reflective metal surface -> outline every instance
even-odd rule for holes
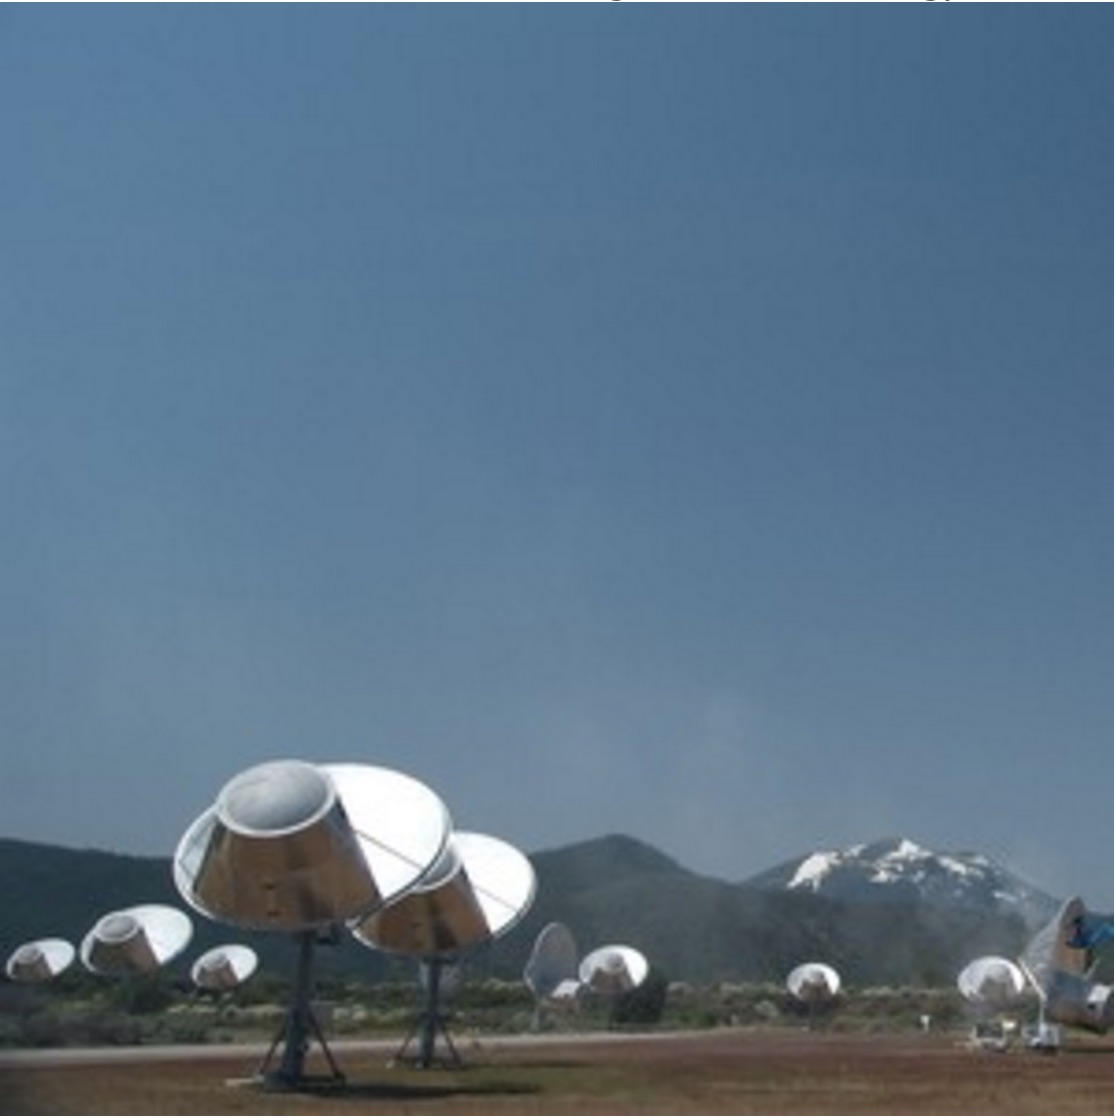
[[[576,943],[570,930],[563,923],[553,922],[545,926],[537,936],[530,956],[524,969],[524,980],[537,999],[555,998],[563,984],[567,986],[562,992],[568,991],[571,983],[577,985],[578,963]]]
[[[319,766],[294,759],[264,763],[233,778],[221,791],[214,806],[201,815],[184,834],[174,856],[174,878],[179,891],[195,909],[217,919],[248,928],[294,931],[330,925],[374,910],[418,879],[441,854],[449,829],[449,814],[435,794],[417,781],[397,772],[354,764]]]
[[[420,882],[394,902],[353,925],[352,930],[358,940],[385,951],[428,958],[450,958],[502,934],[524,915],[534,898],[536,879],[529,861],[509,843],[479,833],[454,832],[441,857]]]
[[[43,982],[51,979],[67,969],[74,961],[76,954],[74,946],[64,939],[47,938],[26,943],[18,947],[9,957],[5,969],[6,975],[12,980],[23,983]]]
[[[192,935],[192,924],[185,914],[171,907],[160,905],[141,905],[107,914],[98,920],[82,941],[80,955],[83,964],[89,971],[106,975],[134,975],[152,971],[173,959],[186,947]]]
[[[197,987],[207,991],[231,991],[250,977],[258,967],[258,954],[248,946],[236,944],[216,946],[195,959],[191,969],[191,979]]]
[[[590,952],[582,961],[577,972],[581,982],[595,992],[605,994],[617,994],[637,988],[648,976],[649,968],[647,960],[638,950],[626,945],[604,945]]]
[[[990,1004],[1007,1004],[1021,996],[1026,986],[1026,981],[1021,969],[1013,962],[1003,957],[985,956],[970,961],[957,977],[957,988],[968,1001]]]
[[[817,962],[808,962],[799,965],[789,973],[786,983],[789,992],[802,1002],[822,1002],[832,999],[840,989],[840,976],[830,965]]]

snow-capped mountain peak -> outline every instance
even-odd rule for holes
[[[1057,902],[983,855],[970,852],[938,853],[908,838],[896,837],[839,849],[820,850],[783,864],[749,880],[750,886],[816,894],[851,901],[904,902],[970,909],[981,908],[1018,912],[1028,924],[1045,919]]]

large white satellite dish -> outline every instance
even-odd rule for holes
[[[1007,1007],[1021,996],[1026,988],[1026,979],[1021,969],[1013,961],[997,956],[984,956],[975,959],[967,964],[957,976],[957,987],[967,1001],[989,1007]]]
[[[537,936],[523,974],[525,981],[537,1000],[562,998],[574,994],[580,984],[578,977],[578,959],[576,943],[570,929],[560,922],[551,922],[544,927]]]
[[[232,990],[251,977],[258,965],[258,955],[251,947],[240,944],[227,944],[211,948],[196,959],[191,967],[191,979],[197,988],[211,992],[223,992]]]
[[[416,779],[392,769],[355,763],[317,764],[288,759],[262,763],[233,777],[219,792],[216,802],[190,825],[177,846],[172,867],[178,892],[200,913],[236,926],[296,934],[299,948],[294,989],[284,1021],[259,1070],[262,1077],[281,1041],[284,1047],[279,1070],[269,1079],[288,1088],[305,1083],[304,1060],[313,1032],[329,1062],[334,1080],[342,1079],[319,1027],[311,1005],[313,951],[318,937],[384,907],[417,883],[441,859],[451,828],[450,815],[438,795]]]
[[[595,993],[601,994],[618,995],[638,987],[647,977],[649,970],[648,962],[639,950],[623,944],[609,944],[594,949],[581,962],[578,969],[578,977],[583,984]]]
[[[101,917],[83,938],[80,949],[81,962],[91,972],[111,976],[137,975],[153,971],[172,960],[187,947],[194,929],[188,916],[175,908],[158,904],[145,904],[111,912]]]
[[[74,961],[76,954],[74,946],[67,940],[56,938],[45,938],[25,943],[16,948],[6,962],[5,972],[10,979],[22,983],[35,983],[47,981],[64,972]]]
[[[789,992],[800,1002],[812,1005],[819,1005],[830,1001],[838,994],[841,984],[839,973],[830,965],[818,962],[806,962],[795,967],[787,976],[786,985]]]
[[[504,934],[525,914],[536,894],[536,877],[530,861],[510,843],[481,833],[454,831],[440,859],[414,887],[394,901],[351,926],[356,939],[379,950],[420,958],[424,1005],[414,1029],[405,1040],[396,1058],[401,1061],[413,1036],[418,1035],[418,1066],[428,1068],[433,1062],[437,1034],[443,1034],[455,1065],[459,1059],[438,1003],[443,990],[443,970],[465,953]]]
[[[419,880],[441,855],[450,828],[449,813],[437,795],[415,779],[391,769],[357,764],[315,765],[294,759],[263,763],[234,777],[222,788],[214,805],[193,822],[178,844],[174,860],[174,878],[180,893],[195,909],[213,918],[248,928],[294,932],[325,927],[377,909]]]
[[[397,899],[352,926],[353,935],[366,944],[385,951],[429,959],[453,959],[468,950],[502,935],[524,915],[534,898],[537,880],[529,860],[509,843],[482,833],[454,831],[440,859],[416,885]]]

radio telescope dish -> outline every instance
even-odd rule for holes
[[[1111,922],[1097,923],[1091,919],[1082,899],[1075,896],[1065,900],[1053,918],[1035,935],[1017,961],[1039,1000],[1039,1020],[1032,1031],[1030,1045],[1040,1049],[1056,1049],[1060,1044],[1059,1025],[1080,1027],[1099,1033],[1106,1033],[1113,1025],[1113,988],[1111,984],[1098,982],[1090,961],[1091,951],[1104,940],[1112,938]]]
[[[191,978],[196,987],[206,991],[215,992],[230,991],[252,976],[258,965],[258,954],[248,946],[237,944],[216,946],[204,953],[195,960],[191,969]]]
[[[179,842],[173,861],[174,880],[181,895],[200,913],[235,926],[292,933],[299,941],[293,994],[285,1018],[259,1070],[261,1078],[281,1041],[285,1047],[273,1081],[292,1088],[305,1083],[304,1060],[312,1033],[317,1037],[335,1080],[342,1079],[317,1022],[311,1003],[314,947],[319,935],[389,904],[421,880],[442,855],[450,832],[450,814],[433,791],[410,776],[383,767],[346,763],[317,765],[297,760],[281,760],[260,764],[235,776],[220,790],[216,802],[191,824]]]
[[[551,922],[541,930],[536,939],[523,973],[524,979],[536,1000],[551,999],[568,994],[579,985],[577,948],[572,933],[563,923]]]
[[[836,996],[840,988],[840,978],[836,970],[827,964],[815,962],[808,962],[799,965],[790,972],[786,981],[788,991],[801,1002],[813,1005],[828,1002]]]
[[[1075,896],[1065,900],[1054,917],[1030,941],[1020,958],[1020,963],[1040,995],[1048,994],[1059,974],[1082,975],[1087,969],[1087,949],[1074,935],[1074,930],[1085,921],[1087,913],[1083,900]]]
[[[579,980],[594,992],[601,994],[618,995],[638,987],[647,977],[649,970],[648,962],[642,953],[628,945],[604,945],[590,952],[580,963],[578,973]]]
[[[536,878],[530,861],[512,845],[495,837],[472,832],[454,832],[438,861],[414,887],[395,901],[352,926],[353,935],[363,943],[388,952],[420,957],[424,1006],[417,1023],[396,1056],[400,1061],[416,1032],[419,1038],[417,1065],[427,1069],[433,1061],[437,1033],[444,1036],[454,1064],[460,1063],[438,1004],[443,990],[443,970],[467,951],[504,934],[525,914],[535,896]]]
[[[994,956],[985,956],[973,960],[958,974],[957,983],[958,989],[967,1001],[992,1007],[1009,1005],[1024,993],[1026,986],[1026,980],[1022,971],[1015,963],[1005,958]]]
[[[74,961],[76,954],[74,946],[64,939],[47,938],[26,943],[18,947],[7,960],[5,971],[10,980],[25,983],[35,983],[47,981],[64,972]]]
[[[523,978],[536,1001],[531,1025],[534,1030],[541,1030],[545,1024],[547,1004],[571,1004],[578,999],[582,986],[578,976],[578,957],[576,943],[570,929],[560,922],[551,922],[540,931],[536,938],[529,958],[524,968]]]
[[[454,831],[439,860],[416,885],[396,900],[352,926],[357,940],[389,952],[417,956],[426,960],[451,959],[469,949],[502,935],[524,915],[535,896],[536,878],[529,860],[513,846],[490,835]]]
[[[314,765],[294,759],[261,764],[234,777],[221,790],[215,804],[194,821],[180,841],[173,860],[176,887],[193,908],[212,918],[247,928],[293,932],[320,928],[373,911],[415,884],[441,856],[450,828],[449,813],[439,798],[421,782],[394,770],[358,764]]]
[[[136,975],[153,971],[170,961],[185,949],[192,937],[193,927],[188,916],[175,908],[150,903],[112,912],[101,917],[86,935],[81,944],[80,954],[83,965],[91,972],[112,976]]]

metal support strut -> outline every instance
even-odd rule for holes
[[[257,1071],[257,1077],[275,1087],[294,1089],[323,1079],[308,1077],[304,1068],[312,1037],[317,1041],[330,1068],[330,1076],[325,1079],[329,1083],[344,1082],[344,1076],[337,1065],[326,1042],[311,1004],[313,955],[317,933],[313,930],[305,930],[298,934],[298,957],[294,992],[289,1006],[269,1049]],[[269,1073],[268,1068],[281,1041],[283,1049],[278,1069]]]
[[[425,961],[423,992],[424,996],[423,1006],[414,1025],[406,1037],[395,1057],[396,1062],[403,1062],[409,1046],[418,1034],[418,1054],[414,1063],[418,1068],[427,1069],[433,1067],[439,1033],[444,1040],[450,1056],[447,1064],[458,1067],[462,1064],[447,1027],[446,1018],[439,1009],[441,973],[443,961],[437,957]]]

